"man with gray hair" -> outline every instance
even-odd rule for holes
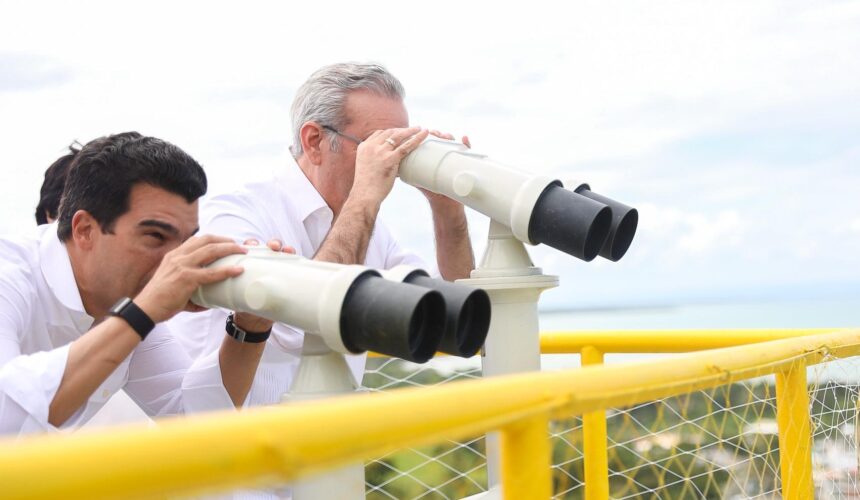
[[[201,228],[204,232],[229,235],[239,241],[266,241],[274,239],[294,248],[297,254],[318,260],[347,264],[363,264],[373,268],[388,269],[400,264],[425,267],[419,258],[401,248],[384,225],[376,220],[381,204],[392,189],[401,160],[412,151],[430,134],[451,139],[450,135],[409,126],[402,84],[381,65],[342,63],[324,67],[315,72],[299,89],[292,105],[293,144],[290,149],[294,160],[265,182],[250,184],[236,192],[214,197],[201,207]],[[438,271],[444,279],[451,280],[468,277],[475,264],[463,205],[444,196],[423,192],[430,204],[434,226]],[[289,389],[301,355],[303,332],[279,323],[274,328],[249,397],[249,404],[277,403]],[[183,339],[192,358],[215,349],[213,330],[224,330],[227,312],[211,311],[206,325],[199,323],[203,316],[176,318],[183,322],[196,321],[195,326],[183,325],[184,331],[198,331],[198,337]],[[363,372],[365,356],[355,356],[348,360],[358,382]],[[266,331],[273,325],[260,317],[252,331]]]

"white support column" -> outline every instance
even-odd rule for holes
[[[301,361],[289,394],[284,395],[283,402],[318,399],[353,393],[357,390],[358,386],[343,355],[331,350],[320,336],[306,332],[304,341]],[[297,500],[313,500],[325,498],[334,498],[348,500],[365,499],[365,481],[364,464],[360,463],[316,475],[292,484],[292,499]]]
[[[456,282],[485,289],[491,298],[492,314],[489,331],[482,353],[483,376],[493,376],[540,370],[540,349],[538,311],[537,306],[540,295],[544,290],[558,286],[558,276],[542,275],[542,270],[533,265],[523,243],[516,239],[509,228],[491,220],[487,249],[477,269],[472,272],[470,279],[463,279]],[[498,435],[494,433],[487,436],[486,440],[489,484],[491,488],[500,484],[500,455]]]

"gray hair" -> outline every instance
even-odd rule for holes
[[[289,150],[296,159],[303,154],[300,132],[303,125],[310,121],[340,130],[350,124],[344,112],[345,101],[349,93],[356,90],[367,90],[386,97],[404,99],[405,93],[402,84],[386,68],[378,64],[340,63],[323,67],[314,72],[298,90],[291,107],[291,116],[293,135],[293,143]],[[326,130],[332,151],[339,151],[340,144],[338,135]]]

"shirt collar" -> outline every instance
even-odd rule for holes
[[[291,200],[298,211],[303,222],[309,217],[320,209],[325,209],[331,211],[325,201],[307,177],[293,158],[289,158],[286,168],[279,170],[277,174],[278,188],[283,191],[283,199]]]
[[[57,222],[46,226],[41,236],[39,247],[41,271],[50,289],[63,306],[74,311],[86,314],[73,272],[70,259],[65,245],[59,238],[57,234]]]

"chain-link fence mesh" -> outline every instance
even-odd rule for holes
[[[409,449],[390,454],[368,464],[366,468],[367,499],[449,499],[460,498],[485,491],[487,487],[487,473],[484,440],[481,436],[461,442],[449,441],[426,447]],[[434,385],[482,377],[478,359],[466,360],[450,357],[439,357],[423,365],[419,365],[396,359],[380,358],[369,358],[362,385],[370,391],[386,390],[401,387]],[[452,404],[452,411],[456,411],[456,404]]]
[[[767,376],[607,411],[608,452],[610,499],[686,499],[776,499],[781,498],[780,466],[774,376]],[[853,359],[832,359],[808,369],[811,427],[813,438],[813,478],[817,499],[859,498],[855,429],[860,361]],[[487,489],[486,457],[483,437],[479,436],[460,442],[447,442],[422,448],[403,450],[380,458],[366,466],[367,499],[458,499]],[[384,390],[396,387],[433,385],[480,376],[479,361],[440,358],[422,366],[395,360],[378,358],[370,360],[363,384],[370,390]],[[554,495],[560,499],[576,499],[585,497],[582,418],[576,416],[551,423]]]

